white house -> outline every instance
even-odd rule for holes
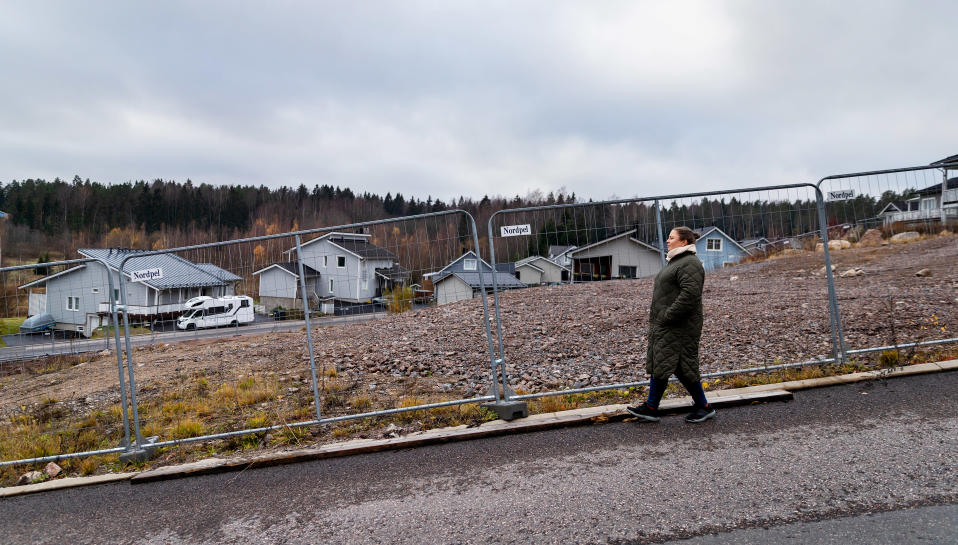
[[[654,275],[662,269],[662,258],[658,249],[635,238],[636,229],[632,229],[597,242],[569,251],[568,255],[572,261],[573,276],[576,281],[591,281],[615,278],[635,278]]]
[[[252,273],[259,278],[259,303],[267,310],[282,307],[288,309],[303,309],[299,267],[297,262],[287,262],[285,263],[276,263]],[[320,273],[304,263],[303,270],[305,276],[306,296],[311,308],[316,308],[320,300],[319,292],[322,279]]]
[[[365,303],[382,294],[396,284],[403,284],[408,281],[409,273],[399,265],[397,255],[370,242],[371,235],[334,232],[324,235],[301,244],[302,253],[299,257],[303,264],[317,272],[320,278],[317,288],[317,295],[322,299],[331,297],[341,301],[356,303]],[[295,255],[296,249],[292,248],[285,253]],[[261,275],[261,290],[263,281]]]

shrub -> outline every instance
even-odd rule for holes
[[[410,286],[407,287],[397,286],[390,290],[383,292],[388,301],[388,310],[392,313],[401,313],[412,309],[414,295],[414,289]]]

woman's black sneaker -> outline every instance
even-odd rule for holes
[[[691,423],[700,423],[715,416],[716,412],[711,406],[702,408],[702,407],[697,408],[685,417],[686,422]]]
[[[626,408],[629,413],[641,419],[652,422],[656,422],[660,420],[659,411],[650,407],[645,403],[642,403],[637,406],[630,406]]]

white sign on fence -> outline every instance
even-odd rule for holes
[[[502,226],[501,229],[501,236],[506,237],[526,235],[531,235],[531,224],[522,224],[524,225]]]
[[[131,272],[131,278],[133,282],[140,282],[159,279],[163,278],[163,273],[162,268],[157,268],[147,269]]]
[[[855,191],[852,189],[843,189],[845,190],[831,191],[827,191],[827,200],[832,201],[849,200],[855,198]]]

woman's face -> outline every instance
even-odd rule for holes
[[[681,240],[678,234],[675,230],[672,230],[669,235],[667,241],[667,249],[670,251],[676,248],[688,245],[688,242]]]

